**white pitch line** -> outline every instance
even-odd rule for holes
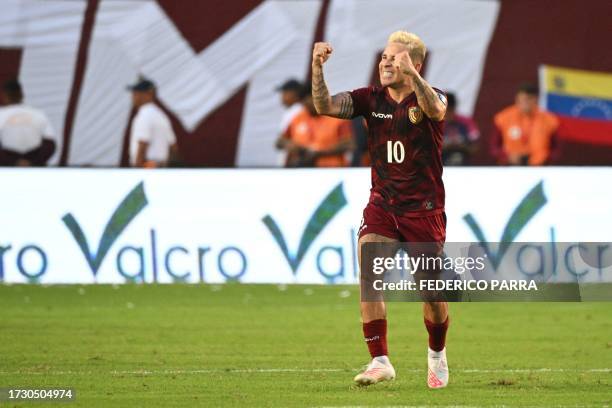
[[[238,373],[310,373],[360,371],[356,369],[326,368],[315,369],[284,368],[255,368],[251,369],[206,369],[184,370],[113,370],[107,373],[113,375],[181,375],[225,373],[229,374]],[[612,368],[569,369],[565,368],[524,368],[520,369],[451,369],[452,372],[459,373],[527,373],[563,373],[567,372],[584,373],[612,373]],[[0,375],[97,375],[105,373],[95,371],[40,371],[36,372],[18,371],[0,371]],[[400,372],[420,373],[425,371],[425,369],[405,369]]]
[[[481,408],[485,406],[461,405],[400,405],[380,406],[376,405],[377,408]],[[366,406],[362,405],[356,406],[326,406],[314,406],[311,408],[369,408],[372,406]],[[554,405],[554,407],[559,408],[589,408],[593,405]],[[511,405],[486,405],[487,408],[509,408],[514,407]],[[603,405],[604,408],[608,408],[608,405]]]
[[[405,405],[380,406],[376,405],[377,408],[481,408],[485,407],[490,408],[510,408],[514,406],[510,405],[488,405],[484,406],[462,405],[416,405],[418,406],[410,405],[411,406]],[[373,406],[358,405],[360,406],[314,406],[311,408],[369,408]],[[554,407],[559,408],[589,408],[593,405],[554,405]],[[609,405],[603,405],[604,408],[609,408]],[[527,406],[530,407],[537,407],[535,406]]]
[[[188,370],[172,370],[152,371],[148,370],[134,371],[112,371],[111,374],[121,375],[124,374],[164,374],[168,375],[181,374],[199,374],[222,373],[282,373],[286,372],[295,373],[304,373],[327,372],[333,372],[348,371],[341,369],[307,369],[285,368],[271,368],[267,369],[210,369]]]
[[[451,370],[453,371],[465,373],[527,373],[550,372],[612,372],[612,368],[603,368],[581,369],[565,369],[561,368],[557,369],[549,368],[534,368],[532,369],[526,368],[524,369],[467,369]]]

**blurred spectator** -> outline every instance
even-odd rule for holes
[[[24,96],[20,83],[16,80],[9,80],[3,84],[1,97],[3,105],[0,109],[0,166],[45,166],[55,150],[54,132],[49,121],[44,112],[23,103]]]
[[[155,168],[160,167],[166,167],[171,159],[174,159],[177,154],[176,138],[168,116],[154,103],[155,97],[155,84],[150,80],[141,78],[137,83],[128,87],[132,92],[133,105],[138,111],[132,122],[130,141],[130,162],[133,167]]]
[[[447,109],[445,117],[445,125],[442,157],[444,165],[464,165],[469,164],[469,159],[476,149],[476,142],[480,136],[479,128],[471,118],[457,114],[456,111],[457,102],[456,97],[452,92],[447,92]]]
[[[494,134],[492,138],[492,153],[499,164],[520,165],[541,165],[546,164],[550,157],[552,148],[555,147],[555,133],[559,126],[559,121],[553,114],[539,109],[538,104],[538,90],[537,85],[529,84],[524,84],[519,89],[516,95],[514,105],[506,108],[494,116]]]
[[[295,79],[290,79],[276,89],[280,92],[281,102],[286,109],[281,120],[279,128],[280,134],[283,134],[287,129],[293,119],[302,109],[301,101],[304,97],[305,88],[303,84]]]
[[[289,79],[276,89],[280,94],[281,102],[285,109],[278,129],[280,137],[285,134],[292,120],[303,108],[301,101],[305,95],[304,93],[305,89],[304,85],[299,81],[295,79]],[[279,158],[279,165],[284,165],[287,160],[287,153],[283,151]]]
[[[303,100],[303,107],[293,119],[284,133],[277,142],[277,148],[288,151],[286,167],[342,167],[348,164],[345,154],[353,149],[354,145],[352,138],[351,122],[326,116],[318,115],[313,104],[309,86],[305,87],[306,95]]]

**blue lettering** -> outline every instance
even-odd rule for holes
[[[519,251],[517,252],[516,261],[518,267],[521,273],[527,276],[534,276],[539,274],[543,274],[544,270],[545,262],[543,247],[531,244],[527,244],[520,247]],[[526,271],[522,261],[523,255],[528,249],[535,250],[539,257],[539,267],[534,271]]]
[[[157,256],[157,250],[156,231],[153,229],[150,230],[151,248],[151,257],[152,269],[153,281],[155,284],[158,280]]]
[[[199,247],[198,250],[198,258],[199,276],[200,282],[204,282],[205,272],[204,260],[204,256],[209,250],[210,252],[210,247]]]
[[[557,252],[557,248],[555,238],[555,231],[554,227],[550,227],[550,234],[551,238],[550,241],[551,245],[552,261],[552,275],[555,276],[557,275],[557,267],[558,261],[557,256],[558,256]]]
[[[571,259],[571,254],[572,250],[576,249],[580,249],[586,253],[587,249],[585,245],[581,244],[571,244],[566,250],[564,257],[565,265],[567,270],[573,275],[577,277],[583,276],[589,272],[587,268],[582,272],[578,272],[574,267],[574,263],[572,257]]]
[[[144,257],[143,248],[141,247],[125,246],[118,252],[116,260],[116,265],[119,272],[126,280],[133,282],[144,282],[145,278]],[[139,263],[139,270],[135,274],[131,275],[125,272],[122,265],[123,255],[130,252],[133,253],[138,257]]]
[[[11,245],[7,245],[9,246],[0,246],[0,281],[3,281],[4,279],[4,253],[11,249]]]
[[[353,274],[354,278],[359,276],[358,261],[358,254],[357,247],[358,243],[356,237],[357,237],[357,233],[352,227],[350,230],[351,244],[352,258]]]
[[[189,251],[185,248],[180,246],[175,246],[170,248],[167,252],[165,256],[165,266],[168,273],[175,281],[179,281],[183,282],[186,281],[191,272],[187,271],[182,274],[183,275],[175,274],[173,271],[170,264],[170,258],[173,253],[178,251],[188,255]]]
[[[603,270],[604,264],[602,255],[608,248],[609,250],[609,244],[605,244],[601,245],[598,245],[598,275],[600,280],[602,279],[603,275]],[[605,267],[609,267],[611,265],[605,265]]]
[[[324,276],[330,283],[334,283],[337,278],[344,276],[344,260],[342,247],[324,246],[318,252],[316,261],[318,270],[320,274]],[[339,267],[338,271],[332,274],[329,274],[323,269],[321,261],[324,253],[328,251],[334,252],[338,255],[339,263]]]
[[[27,245],[21,249],[18,253],[17,258],[17,266],[20,273],[24,276],[30,280],[37,280],[46,272],[47,266],[47,258],[45,252],[39,247],[35,245]],[[23,263],[23,259],[28,251],[33,251],[39,255],[41,262],[40,268],[38,272],[32,273],[28,273],[25,269]]]
[[[219,254],[217,260],[219,272],[228,280],[232,280],[237,281],[245,274],[247,267],[247,262],[245,254],[237,247],[225,247]],[[234,274],[228,274],[223,266],[223,259],[224,255],[229,252],[234,252],[238,254],[240,258],[242,265],[239,272]]]

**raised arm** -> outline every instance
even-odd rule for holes
[[[352,117],[353,113],[353,101],[350,93],[344,92],[330,96],[323,74],[323,65],[327,60],[333,51],[331,44],[320,42],[314,44],[312,66],[312,94],[314,106],[319,114],[344,119],[348,119]]]
[[[396,56],[395,62],[405,75],[406,75],[411,79],[414,91],[417,97],[418,104],[425,114],[430,118],[437,121],[441,121],[444,117],[446,112],[446,102],[439,95],[420,75],[414,66],[411,58],[408,52],[402,52]]]

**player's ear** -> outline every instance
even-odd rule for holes
[[[414,64],[414,66],[417,72],[420,74],[423,66],[423,63],[419,62],[419,63]]]

